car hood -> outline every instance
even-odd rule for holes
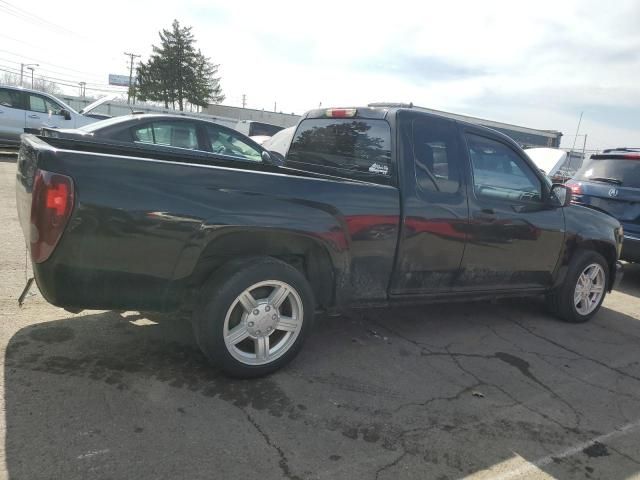
[[[107,102],[116,98],[118,96],[115,94],[110,94],[112,95],[107,95],[99,99],[88,105],[79,111],[79,113],[85,115],[94,110],[101,105]]]
[[[540,147],[542,148],[536,148],[526,149],[525,152],[538,168],[544,171],[549,176],[553,175],[562,165],[567,157],[567,153],[564,151],[559,149]]]

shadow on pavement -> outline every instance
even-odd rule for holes
[[[625,263],[624,268],[624,276],[623,281],[617,290],[629,295],[640,297],[640,264]]]
[[[409,309],[354,313],[343,317],[322,319],[294,364],[270,377],[252,381],[231,381],[209,367],[196,346],[186,319],[110,312],[78,316],[23,328],[11,340],[6,351],[5,378],[6,420],[6,463],[10,478],[265,478],[457,478],[475,474],[488,479],[520,467],[527,474],[541,470],[557,478],[627,478],[640,472],[639,428],[602,438],[602,442],[588,442],[640,419],[640,321],[605,308],[594,322],[584,325],[567,325],[548,318],[538,303],[529,301],[498,304],[441,305]],[[584,444],[570,455],[561,454]]]

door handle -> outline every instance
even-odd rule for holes
[[[492,222],[496,220],[496,214],[494,210],[489,208],[485,208],[474,214],[474,218],[480,220],[485,221]]]
[[[32,114],[28,116],[30,117],[29,118],[35,119],[39,119],[40,117],[38,115]]]

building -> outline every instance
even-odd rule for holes
[[[454,119],[491,128],[507,135],[524,147],[559,147],[562,133],[554,130],[542,130],[457,114],[420,107],[412,105],[412,108],[448,117]],[[296,115],[220,105],[209,105],[203,113],[223,118],[233,118],[239,120],[257,121],[285,127],[296,125],[301,116]],[[393,105],[386,103],[370,103],[371,107],[381,107]],[[392,104],[398,107],[399,104]]]
[[[205,118],[235,128],[239,121],[251,121],[269,124],[285,128],[296,125],[300,119],[299,115],[245,108],[216,104],[211,104],[200,113],[182,112],[147,104],[136,104],[132,106],[116,101],[111,101],[97,108],[96,113],[101,113],[112,116],[124,115],[136,111],[172,113]],[[411,105],[411,108],[448,117],[457,120],[489,127],[507,135],[524,147],[559,147],[562,133],[554,130],[542,130],[457,114]],[[80,109],[94,100],[64,95],[60,97],[73,108]],[[403,104],[377,103],[370,103],[370,107],[399,106]]]
[[[279,126],[284,128],[296,125],[300,119],[299,115],[274,112],[247,108],[235,107],[218,104],[210,104],[202,113],[217,117],[228,118],[232,118],[240,121],[244,120],[249,121],[255,121],[269,124]]]
[[[453,119],[483,126],[494,129],[510,137],[524,148],[529,147],[548,147],[559,148],[562,135],[561,132],[553,130],[542,130],[494,121],[465,115],[457,114],[406,104],[406,106],[418,110],[443,116]],[[370,107],[380,107],[393,105],[398,107],[402,104],[376,103],[370,103]]]

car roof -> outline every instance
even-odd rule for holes
[[[264,150],[259,144],[246,135],[230,127],[216,122],[211,119],[195,117],[187,115],[158,113],[134,113],[130,114],[114,117],[98,122],[92,123],[80,129],[95,132],[104,129],[125,129],[139,122],[154,120],[171,120],[190,121],[214,125],[221,130],[234,133],[240,137],[245,141],[258,147],[259,149]],[[99,125],[104,122],[106,125]]]
[[[9,89],[19,91],[26,93],[35,93],[40,94],[54,98],[56,98],[54,96],[46,92],[40,91],[40,90],[25,88],[25,87],[10,85],[0,84],[0,88],[7,89]]]
[[[601,153],[636,153],[640,152],[640,147],[618,147],[616,148],[604,149]]]
[[[117,118],[122,119],[123,122],[134,119],[142,120],[153,119],[167,119],[186,120],[197,121],[219,125],[228,128],[230,128],[223,125],[216,123],[213,119],[203,118],[187,115],[189,114],[178,114],[156,113],[134,113],[129,114],[116,117]]]

